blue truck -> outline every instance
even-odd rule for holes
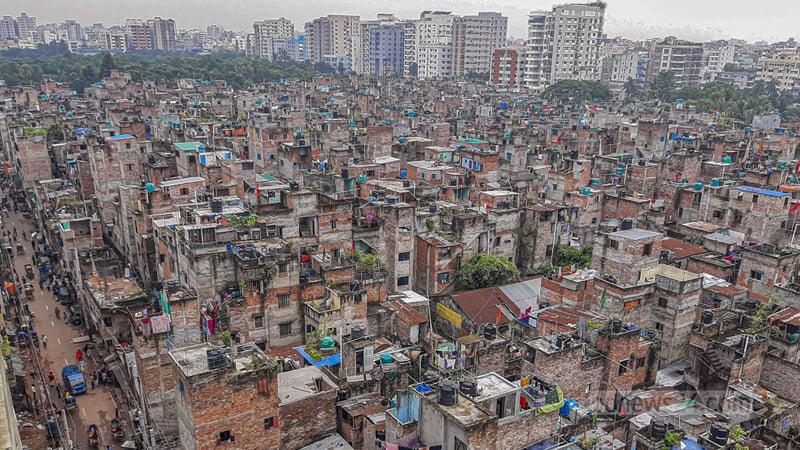
[[[84,376],[77,365],[70,365],[64,367],[62,370],[62,374],[63,382],[67,390],[73,395],[83,394],[87,392],[87,388]]]

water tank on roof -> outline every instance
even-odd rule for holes
[[[556,348],[559,349],[565,349],[570,348],[570,344],[571,338],[569,335],[565,334],[559,334],[556,338]]]
[[[222,213],[223,211],[223,202],[219,200],[212,200],[210,203],[210,208],[212,213]]]
[[[741,178],[745,178],[746,176],[746,171],[739,171],[738,173],[738,177]]]
[[[655,440],[659,440],[663,438],[666,434],[667,430],[667,426],[663,419],[658,418],[654,418],[651,422],[650,428],[651,436]]]
[[[407,178],[407,170],[405,169],[401,169],[400,174],[400,178],[403,179]]]
[[[622,329],[622,321],[618,319],[613,319],[611,322],[611,329],[612,333],[618,334],[621,333]]]
[[[445,384],[440,387],[439,392],[439,396],[438,400],[439,404],[447,406],[452,406],[456,404],[457,398],[456,391],[454,387],[450,385]]]
[[[226,364],[225,361],[225,351],[221,349],[212,349],[207,349],[207,361],[209,370],[213,370],[217,369],[224,368]]]
[[[394,362],[395,358],[390,354],[384,354],[380,355],[379,359],[382,364],[390,364]]]
[[[623,219],[621,226],[622,230],[629,230],[633,228],[633,220],[629,218]]]
[[[495,340],[497,330],[495,325],[493,324],[487,324],[484,328],[483,335],[484,339],[491,341]]]
[[[335,339],[332,337],[323,337],[320,341],[320,347],[323,348],[334,348],[335,344]]]
[[[709,310],[704,310],[702,314],[702,323],[706,325],[713,323],[713,312]]]
[[[364,329],[359,327],[355,327],[351,329],[350,339],[358,339],[364,336]]]
[[[587,196],[591,194],[591,189],[588,187],[583,187],[581,191],[582,195]]]
[[[156,191],[157,189],[155,184],[153,183],[146,183],[145,188],[148,193],[152,193]]]
[[[729,430],[724,425],[715,423],[710,427],[709,438],[713,443],[722,446],[726,445],[728,440],[729,434]]]
[[[726,156],[722,158],[722,162],[725,164],[732,164],[733,161],[731,156]]]
[[[622,176],[624,172],[624,168],[622,167],[617,167],[615,170],[615,175],[618,176]]]
[[[590,184],[593,186],[600,186],[601,184],[601,180],[598,178],[593,178],[590,180]]]
[[[566,399],[563,406],[560,408],[559,413],[562,417],[570,418],[572,410],[577,409],[580,405],[576,400],[570,399]]]
[[[779,160],[778,164],[778,168],[781,170],[786,170],[788,166],[788,164],[786,160]]]
[[[711,181],[711,186],[713,187],[717,187],[721,186],[721,180],[718,178],[712,178]]]
[[[463,394],[470,397],[477,397],[477,386],[475,382],[471,381],[465,380],[460,382],[459,387],[459,391]]]
[[[797,177],[793,175],[789,175],[787,178],[787,182],[792,183],[797,183],[798,181]]]
[[[703,189],[703,183],[698,181],[694,183],[694,190],[698,191],[702,191]]]

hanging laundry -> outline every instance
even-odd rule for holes
[[[168,315],[162,315],[160,316],[155,316],[150,318],[150,326],[153,333],[164,333],[170,331],[170,319]]]

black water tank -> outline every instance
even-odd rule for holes
[[[450,385],[445,384],[440,387],[439,392],[439,398],[438,400],[439,404],[447,406],[452,406],[456,404],[457,396],[456,391],[454,387]]]
[[[212,200],[210,203],[210,208],[212,213],[222,213],[223,211],[223,202],[219,200]]]
[[[477,397],[477,386],[475,382],[471,381],[465,381],[460,381],[459,388],[460,392],[470,397]]]
[[[714,443],[721,446],[727,444],[728,439],[729,435],[729,431],[724,425],[720,424],[714,423],[711,427],[709,435],[710,440]]]
[[[702,323],[706,325],[713,323],[713,315],[712,311],[708,310],[704,310],[702,314]]]
[[[630,219],[624,219],[622,222],[622,230],[629,230],[633,228],[633,221]]]
[[[351,329],[350,339],[358,339],[364,336],[364,329],[359,327],[355,327]]]
[[[651,437],[657,440],[662,438],[666,435],[667,429],[666,423],[662,419],[656,418],[652,420],[650,429],[651,433]]]
[[[344,179],[349,179],[349,170],[347,169],[342,169],[341,172],[341,177]]]
[[[484,328],[483,335],[484,339],[491,341],[495,340],[497,329],[496,331],[496,326],[493,324],[487,324]]]
[[[406,179],[402,182],[403,187],[407,188],[411,186],[411,181]]]
[[[207,349],[207,354],[208,370],[214,370],[226,367],[225,366],[225,351],[221,349]]]
[[[423,373],[423,382],[427,384],[437,383],[439,379],[439,375],[437,371],[431,370],[429,370]]]
[[[434,203],[433,203],[429,205],[429,212],[432,213],[436,213],[437,211],[437,205]]]
[[[290,191],[297,192],[295,191],[299,191],[300,187],[298,183],[294,181],[290,181],[289,183]]]
[[[622,321],[618,319],[613,319],[611,323],[612,329],[612,333],[618,334],[621,333],[622,329]]]

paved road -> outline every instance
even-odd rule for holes
[[[34,328],[40,337],[47,335],[47,349],[40,347],[42,369],[45,374],[52,370],[58,383],[61,370],[65,365],[76,364],[75,353],[79,346],[72,343],[73,339],[82,335],[82,330],[65,323],[63,313],[65,307],[59,304],[52,292],[39,289],[38,280],[38,269],[34,269],[37,277],[34,283],[34,300],[27,303],[34,316]],[[95,367],[91,362],[86,371],[87,384],[89,388],[88,393],[77,397],[77,408],[69,412],[68,422],[70,426],[69,433],[77,449],[87,449],[86,432],[89,424],[97,424],[101,431],[101,450],[108,444],[116,449],[121,447],[113,444],[109,426],[109,421],[115,417],[116,405],[111,392],[105,387],[91,388],[90,374]],[[5,220],[5,230],[17,228],[18,238],[24,243],[26,255],[14,256],[14,265],[20,277],[24,277],[26,264],[32,264],[33,251],[29,238],[33,228],[30,220],[12,212]],[[48,387],[51,396],[59,409],[64,403],[59,399],[55,389]],[[62,312],[60,320],[56,318],[54,310],[57,306]],[[35,380],[36,385],[40,385],[39,380]]]

